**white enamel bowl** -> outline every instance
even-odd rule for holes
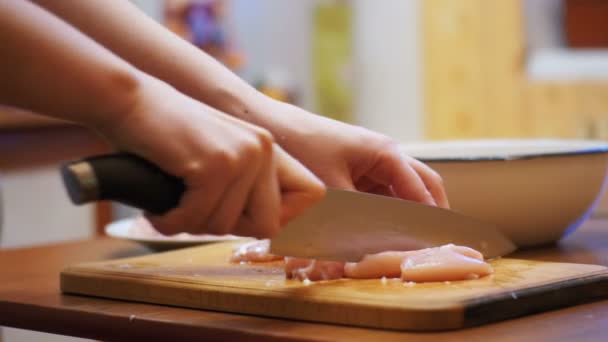
[[[440,174],[444,181],[452,209],[469,216],[495,224],[519,247],[528,247],[553,243],[576,229],[588,217],[601,196],[604,187],[608,165],[608,143],[597,141],[565,140],[483,140],[449,141],[409,144],[402,145],[402,151],[425,162]]]

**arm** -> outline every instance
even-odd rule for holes
[[[386,194],[434,205],[448,206],[447,198],[440,176],[423,163],[401,154],[397,143],[388,137],[362,128],[349,125],[315,115],[296,107],[270,99],[254,89],[218,62],[194,46],[175,35],[147,16],[128,1],[120,0],[61,1],[51,0],[35,0],[70,22],[144,71],[166,81],[181,91],[230,115],[266,128],[276,137],[279,144],[309,168],[329,186]]]
[[[257,108],[262,106],[266,98],[220,63],[193,45],[173,33],[146,15],[128,0],[59,1],[53,0],[33,0],[38,4],[61,17],[141,70],[170,84],[181,92],[233,116],[260,125]]]
[[[47,115],[91,125],[105,125],[109,122],[118,118],[121,113],[128,112],[135,102],[139,85],[139,80],[136,69],[96,43],[45,11],[26,1],[1,1],[0,6],[0,39],[3,43],[0,59],[0,68],[2,72],[0,79],[0,99],[1,103],[45,113]]]
[[[166,234],[184,231],[195,233],[232,233],[246,236],[265,237],[275,234],[283,222],[298,214],[323,196],[324,186],[308,170],[274,144],[272,137],[266,130],[227,115],[180,93],[170,86],[136,69],[64,22],[27,0],[0,1],[0,41],[4,42],[0,62],[0,102],[81,123],[97,129],[114,144],[153,162],[169,173],[184,179],[187,188],[178,206],[162,217],[153,218],[156,227]]]

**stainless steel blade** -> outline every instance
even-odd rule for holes
[[[389,197],[345,190],[329,189],[324,199],[287,224],[279,234],[271,240],[271,253],[279,255],[325,260],[348,261],[358,261],[365,255],[390,250],[406,251],[442,245],[450,243],[471,247],[479,251],[487,258],[502,256],[516,250],[515,245],[494,226],[459,214],[453,211]]]

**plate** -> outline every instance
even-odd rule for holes
[[[105,228],[105,232],[108,236],[119,239],[127,240],[139,243],[155,251],[163,251],[194,246],[205,244],[242,239],[242,237],[231,235],[213,235],[209,234],[197,235],[182,233],[172,236],[166,236],[158,233],[144,217],[136,217],[118,220],[109,224]]]

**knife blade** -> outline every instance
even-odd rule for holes
[[[516,249],[515,245],[495,226],[457,213],[453,211],[395,198],[359,192],[335,189],[328,189],[325,198],[288,223],[271,241],[271,253],[306,258],[341,261],[359,261],[363,256],[389,250],[404,251],[440,246],[451,243],[470,247],[479,251],[488,259],[509,254]]]
[[[514,244],[495,226],[448,210],[390,197],[337,189],[328,189],[326,196],[322,200],[288,223],[271,242],[271,252],[278,255],[341,261],[358,261],[365,255],[390,250],[412,250],[452,243],[470,247],[480,251],[487,259],[504,255],[516,250]],[[112,200],[157,214],[161,214],[177,206],[185,188],[183,181],[166,173],[150,162],[131,154],[119,153],[88,158],[63,165],[61,169],[62,178],[70,198],[75,205],[104,200]]]

